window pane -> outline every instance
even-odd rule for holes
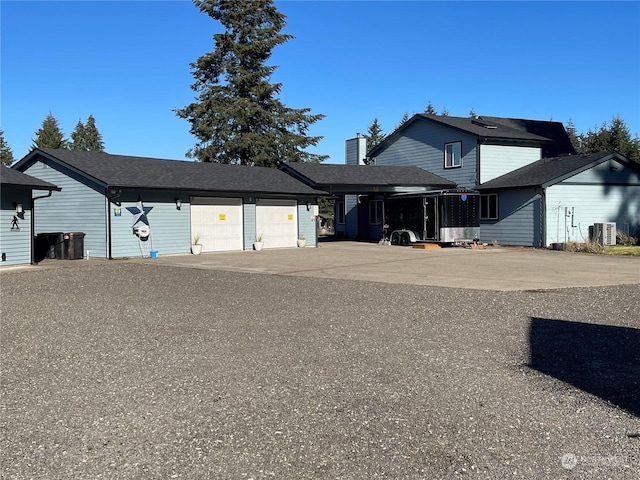
[[[445,168],[457,167],[461,167],[461,142],[457,142],[453,143],[445,144]]]

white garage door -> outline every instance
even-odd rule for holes
[[[258,235],[262,233],[263,235],[264,248],[296,247],[297,238],[297,205],[295,200],[274,200],[258,199],[256,206],[256,231]]]
[[[243,250],[243,216],[242,199],[236,198],[226,198],[192,197],[191,202],[191,229],[192,237],[199,233],[203,252]]]

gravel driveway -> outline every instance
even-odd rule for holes
[[[640,476],[640,302],[638,285],[501,292],[212,270],[113,261],[80,268],[34,270],[2,273],[1,350],[2,390],[0,471],[3,479],[246,479],[253,478],[318,479],[421,478],[635,479]]]

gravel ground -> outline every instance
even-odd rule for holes
[[[124,263],[77,268],[2,273],[1,336],[2,397],[0,471],[3,479],[82,479],[417,478],[637,479],[640,475],[640,301],[638,285],[537,291],[499,292],[240,273]]]

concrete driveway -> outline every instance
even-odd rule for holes
[[[359,280],[398,284],[422,285],[500,291],[531,290],[633,284],[640,284],[640,258],[616,256],[583,254],[541,249],[501,247],[489,247],[479,250],[458,247],[435,249],[420,249],[345,241],[322,242],[317,248],[263,250],[259,252],[237,252],[194,255],[163,256],[161,252],[157,259],[135,259],[144,263],[229,271],[273,274],[277,275]]]

